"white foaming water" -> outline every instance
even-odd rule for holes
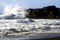
[[[6,5],[4,8],[4,12],[3,13],[5,14],[0,15],[1,18],[5,18],[3,17],[8,16],[15,15],[14,18],[19,18],[17,19],[21,18],[25,18],[27,14],[28,13],[24,10],[27,10],[23,7],[18,5]]]
[[[51,27],[51,28],[54,28],[55,27],[55,28],[57,27],[60,28],[59,25],[60,24],[60,20],[56,20],[54,19],[54,20],[48,20],[47,19],[45,20],[45,19],[32,19],[33,20],[26,18],[27,12],[26,12],[24,7],[21,7],[21,6],[15,5],[13,6],[13,5],[8,5],[4,7],[4,12],[3,12],[4,14],[0,15],[0,18],[2,18],[2,20],[0,20],[0,27],[1,27],[0,29],[2,30],[2,29],[10,29],[10,28],[22,29],[23,30],[24,29],[24,30],[31,30],[35,28],[36,29],[36,28],[38,29],[39,28]],[[58,24],[58,25],[56,25],[54,23]],[[8,17],[10,20],[8,20]],[[50,25],[52,23],[52,25]],[[3,28],[1,29],[1,28]],[[14,16],[13,15],[14,15]],[[7,18],[7,19],[6,19]],[[10,18],[11,18],[11,19]],[[59,23],[58,22],[59,22]],[[52,26],[53,25],[53,26]],[[2,26],[3,26],[3,27]]]
[[[19,22],[20,20],[23,21],[23,22],[26,21],[27,22],[28,20],[26,19],[27,12],[25,11],[26,9],[23,6],[19,6],[19,5],[7,5],[4,7],[4,11],[3,14],[0,15],[0,17],[1,19],[0,19],[0,27],[2,27],[2,31],[3,29],[15,28],[15,27],[17,28],[16,25],[20,26],[16,21],[18,21],[18,20],[15,19],[19,19]],[[11,19],[11,20],[8,20],[8,19]],[[14,16],[13,15],[14,15]],[[26,20],[25,20],[26,19]],[[14,20],[15,20],[15,21]],[[6,24],[7,24],[7,25]],[[16,25],[15,24],[16,24]],[[15,25],[15,26],[14,25]],[[3,27],[2,27],[3,26]],[[0,29],[1,29],[1,28]]]

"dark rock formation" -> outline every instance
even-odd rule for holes
[[[49,6],[47,7],[34,9],[31,8],[27,10],[28,14],[27,18],[28,16],[28,18],[37,19],[60,19],[60,9],[54,6]]]

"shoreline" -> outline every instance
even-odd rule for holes
[[[39,31],[35,32],[25,32],[13,33],[5,33],[7,34],[0,33],[0,36],[21,36],[28,35],[33,34],[31,35],[42,34],[60,34],[60,32],[58,30],[57,32],[49,31],[45,32],[47,31],[41,32],[43,31],[37,32]]]

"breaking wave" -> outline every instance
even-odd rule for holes
[[[3,19],[20,19],[25,18],[28,13],[27,13],[25,8],[21,6],[17,5],[7,5],[4,7],[4,11],[3,14],[0,15],[0,18]]]

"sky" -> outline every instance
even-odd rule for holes
[[[55,5],[55,6],[60,8],[60,0],[0,0],[0,12],[3,12],[5,6],[8,5],[15,5],[24,6],[26,8],[41,8],[46,6]]]

